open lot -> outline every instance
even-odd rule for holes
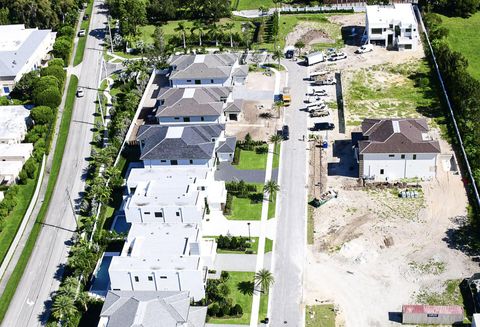
[[[357,185],[358,168],[353,156],[350,132],[356,130],[363,118],[414,117],[425,117],[437,138],[441,135],[444,124],[437,91],[422,49],[410,52],[389,51],[376,47],[372,53],[354,55],[355,45],[346,45],[343,50],[349,58],[335,63],[322,63],[312,67],[309,71],[341,71],[345,111],[346,132],[338,133],[338,111],[333,109],[332,121],[337,126],[334,131],[316,133],[323,137],[328,136],[329,148],[322,152],[322,164],[315,174],[315,181],[322,180],[324,190],[338,190],[338,196],[317,209],[309,209],[314,224],[309,224],[309,235],[313,237],[313,244],[309,246],[305,281],[307,310],[320,303],[333,305],[338,309],[335,326],[394,326],[402,305],[415,303],[436,304],[462,304],[458,286],[459,281],[475,272],[478,267],[456,242],[459,232],[466,220],[468,202],[461,176],[444,170],[440,159],[437,165],[437,177],[430,182],[420,182],[419,198],[402,199],[398,197],[398,188],[364,188]],[[357,15],[344,15],[339,23],[350,26],[362,23],[353,21]],[[453,153],[450,145],[440,138],[441,153]],[[335,87],[322,87],[328,90],[328,101],[335,101]],[[310,188],[317,187],[311,183]]]
[[[480,57],[478,54],[478,46],[480,38],[477,32],[480,27],[480,13],[476,13],[467,19],[458,17],[451,17],[441,16],[443,22],[442,25],[448,29],[449,33],[446,39],[452,49],[461,53],[465,56],[469,63],[468,70],[473,77],[480,79]]]

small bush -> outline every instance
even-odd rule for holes
[[[234,165],[238,165],[240,161],[240,159],[241,149],[238,147],[236,147],[234,153],[234,157],[232,161],[233,166]]]
[[[209,316],[218,316],[216,315],[220,312],[220,308],[218,304],[217,303],[213,303],[210,307],[209,305],[207,312]]]
[[[24,170],[26,169],[22,169],[19,174],[18,179],[18,183],[22,185],[26,184],[28,180],[28,176],[26,171]]]
[[[239,316],[243,315],[243,309],[240,304],[237,304],[231,308],[230,311],[230,315],[233,316]]]
[[[268,153],[268,147],[266,146],[259,146],[261,147],[256,147],[255,150],[256,154],[263,154]]]

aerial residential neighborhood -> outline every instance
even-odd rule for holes
[[[0,2],[0,326],[199,327],[261,327],[480,326],[480,279],[478,259],[480,252],[480,58],[479,54],[480,0],[443,1],[257,0],[134,0],[34,1],[28,5],[18,0]]]

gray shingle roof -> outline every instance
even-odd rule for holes
[[[428,125],[425,119],[365,119],[362,123],[362,134],[366,139],[358,142],[360,154],[367,153],[440,153],[440,146],[438,142],[424,137],[428,131]]]
[[[18,24],[20,25],[10,25],[0,26],[0,76],[7,77],[5,76],[13,77],[17,75],[27,62],[32,54],[34,53],[39,46],[46,38],[50,38],[51,30],[45,30],[29,29],[29,34],[24,40],[12,41],[18,44],[21,42],[20,47],[14,50],[5,49],[2,43],[3,41],[2,34],[7,33],[18,33],[19,30],[23,30],[24,25]]]
[[[147,159],[154,160],[180,160],[209,159],[214,156],[215,142],[211,139],[219,137],[224,129],[224,125],[220,124],[207,124],[203,125],[166,126],[154,125],[144,125],[140,126],[137,136],[137,141],[142,145],[142,149],[140,159],[143,160]]]
[[[109,318],[107,327],[148,327],[152,326],[173,327],[186,323],[188,327],[201,327],[205,325],[207,307],[190,307],[190,300],[188,292],[150,291],[109,291],[106,297],[100,316]]]
[[[223,54],[192,55],[174,56],[170,65],[173,69],[170,76],[171,79],[194,79],[217,78],[228,78],[232,71],[233,66],[238,59],[237,55],[229,53]]]
[[[211,88],[174,88],[162,89],[157,98],[160,104],[156,110],[156,117],[162,117],[187,116],[221,116],[224,103],[222,98],[227,98],[231,90],[230,88],[222,87],[215,87]]]
[[[236,143],[236,137],[227,137],[225,141],[221,142],[218,148],[217,152],[220,153],[230,153],[235,151]]]
[[[227,106],[224,110],[225,113],[240,113],[242,110],[244,103],[245,102],[241,99],[235,99],[234,101]]]

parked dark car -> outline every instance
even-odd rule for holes
[[[288,140],[289,138],[289,129],[288,125],[284,125],[282,128],[282,136],[284,140]]]
[[[314,131],[332,130],[336,127],[335,126],[333,123],[321,122],[323,123],[315,123],[313,128],[311,129]]]
[[[287,50],[285,54],[285,58],[288,59],[292,59],[294,55],[294,50]]]

